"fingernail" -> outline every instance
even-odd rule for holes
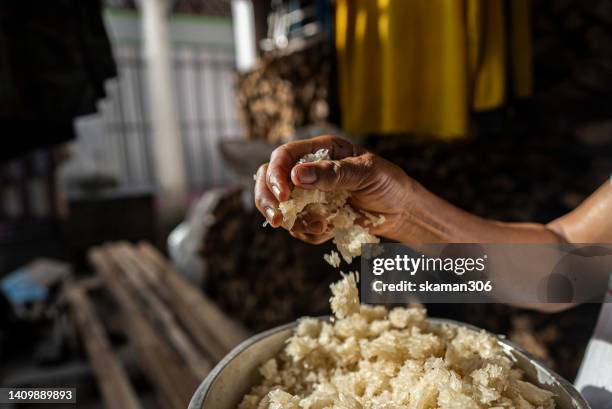
[[[267,207],[265,210],[266,215],[270,223],[273,223],[273,220],[276,214],[276,212],[271,207]]]
[[[281,192],[278,186],[274,185],[272,187],[272,191],[276,198],[279,199],[280,199],[280,196]]]
[[[310,184],[314,183],[317,179],[316,171],[312,167],[308,167],[302,166],[297,169],[297,177],[300,183],[306,184]]]

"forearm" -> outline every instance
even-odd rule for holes
[[[554,231],[561,236],[565,237],[568,242],[577,243],[612,243],[612,183],[607,181],[573,211],[555,220],[548,224],[548,228]]]
[[[506,223],[485,219],[469,213],[451,204],[430,192],[415,181],[409,188],[411,192],[408,196],[410,198],[395,237],[389,237],[405,244],[436,243],[556,243],[566,241],[560,233],[560,229],[555,230],[545,225],[533,223]],[[556,312],[569,308],[574,304],[556,304],[529,303],[514,305],[518,307],[538,310],[544,312]]]
[[[405,212],[402,216],[397,228],[388,238],[407,244],[414,243],[434,243],[438,242],[455,243],[528,243],[532,242],[553,243],[565,241],[562,235],[545,225],[533,223],[506,223],[485,219],[469,213],[451,204],[430,192],[418,183],[414,182],[407,188],[411,191],[405,207]]]
[[[456,207],[428,191],[416,182],[411,182],[407,187],[408,192],[405,209],[397,228],[389,238],[406,244],[433,243],[557,243],[565,242],[574,243],[612,243],[612,184],[608,182],[603,185],[592,195],[573,211],[545,225],[532,223],[507,223],[489,220],[471,214]],[[548,312],[559,311],[570,307],[574,304],[531,303],[517,306]],[[602,282],[607,282],[607,276],[601,276]]]

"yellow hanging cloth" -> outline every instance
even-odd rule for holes
[[[507,5],[510,16],[506,16],[505,0],[337,0],[335,30],[343,129],[350,133],[411,133],[433,135],[446,139],[461,137],[468,134],[470,112],[495,108],[505,103],[509,73],[514,94],[519,97],[529,96],[532,87],[531,44],[529,25],[530,0],[510,0]],[[509,54],[512,59],[511,65],[506,61]]]

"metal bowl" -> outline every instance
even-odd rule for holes
[[[298,322],[293,322],[258,334],[244,341],[230,352],[223,360],[219,362],[197,389],[189,405],[189,409],[236,409],[243,397],[260,379],[258,368],[269,359],[273,357],[284,348],[285,342],[292,334]],[[575,388],[566,380],[548,368],[532,356],[514,344],[501,337],[497,337],[497,341],[511,357],[519,368],[524,371],[526,379],[541,387],[554,393],[557,409],[590,409],[589,405]],[[429,318],[429,322],[435,324],[448,324],[465,327],[479,332],[479,328],[452,320]]]

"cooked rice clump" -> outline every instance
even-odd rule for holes
[[[327,263],[336,268],[340,266],[341,261],[340,257],[336,251],[332,250],[329,254],[324,254],[323,258]]]
[[[291,229],[299,216],[305,213],[311,213],[323,216],[332,227],[333,240],[344,260],[349,264],[354,257],[361,255],[361,245],[379,243],[379,239],[369,232],[368,228],[354,223],[361,216],[365,219],[364,226],[377,226],[385,221],[384,216],[376,216],[364,211],[356,211],[347,202],[351,192],[343,190],[328,192],[298,188],[294,188],[290,199],[279,204],[279,209],[283,215],[283,227]],[[309,154],[300,159],[299,163],[314,162],[324,160],[330,160],[329,151],[325,149],[321,149],[313,154]]]
[[[479,409],[483,408],[554,409],[553,394],[521,379],[523,375],[490,334],[448,325],[437,326],[428,324],[425,310],[421,308],[395,308],[390,311],[381,306],[359,305],[356,275],[350,274],[331,286],[333,296],[330,300],[335,319],[329,322],[311,318],[303,318],[281,353],[261,366],[260,371],[263,379],[243,399],[237,409]]]

